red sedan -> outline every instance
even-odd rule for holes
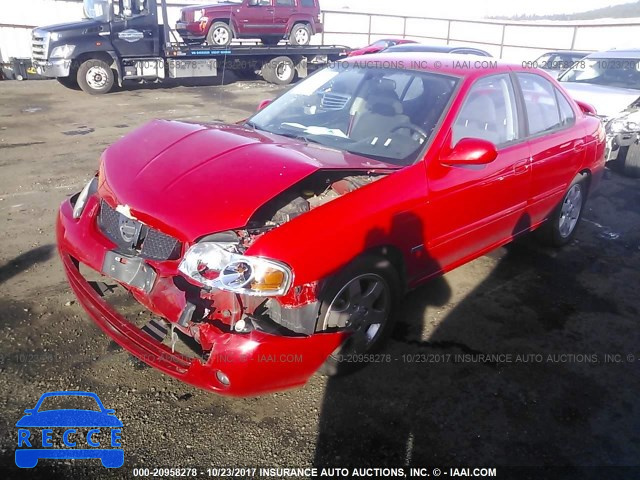
[[[87,312],[110,337],[143,361],[192,385],[230,395],[253,395],[303,384],[317,370],[336,375],[359,366],[391,333],[394,307],[406,291],[539,227],[542,239],[558,247],[573,239],[589,192],[597,185],[604,168],[605,136],[602,125],[586,106],[578,106],[555,80],[545,73],[499,62],[476,64],[468,57],[410,53],[374,56],[364,67],[355,58],[313,74],[240,125],[152,121],[105,150],[98,173],[81,192],[62,204],[57,223],[58,246],[71,286]],[[82,265],[116,280],[159,318],[154,328],[139,327],[122,316],[92,288],[78,266]],[[174,352],[170,330],[192,338],[199,347],[190,354]]]
[[[359,49],[353,50],[348,54],[349,57],[354,56],[364,55],[376,53],[383,51],[390,47],[403,44],[407,44],[418,43],[414,41],[407,39],[380,39],[365,47]]]

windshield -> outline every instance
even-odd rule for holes
[[[559,81],[566,82],[586,83],[607,86],[640,90],[640,60],[636,59],[610,58],[587,58],[576,62],[572,68],[568,70],[560,77]]]
[[[382,68],[360,68],[351,64],[341,64],[321,70],[299,84],[252,117],[247,124],[259,130],[295,138],[354,153],[399,166],[409,165],[415,162],[423,146],[428,142],[446,107],[457,83],[456,78],[434,73]]]
[[[104,21],[108,21],[109,13],[109,4],[108,0],[84,0],[84,12],[86,17],[92,19]]]

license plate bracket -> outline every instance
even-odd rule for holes
[[[108,251],[105,255],[102,268],[102,273],[118,281],[148,293],[151,291],[155,282],[157,275],[154,269],[147,264],[142,258],[126,255],[113,251]]]

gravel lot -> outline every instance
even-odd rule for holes
[[[54,222],[58,203],[82,187],[95,169],[102,149],[152,118],[237,121],[249,115],[261,99],[274,97],[282,88],[258,82],[235,82],[228,85],[148,87],[96,97],[65,89],[54,81],[0,82],[0,320],[3,332],[0,336],[0,458],[5,477],[131,477],[133,467],[221,467],[342,465],[377,466],[640,465],[640,328],[640,182],[608,171],[599,191],[590,200],[575,243],[560,251],[542,249],[529,237],[479,259],[411,293],[398,314],[398,326],[386,351],[392,361],[372,365],[357,374],[329,381],[317,375],[304,388],[257,398],[229,399],[197,390],[140,364],[101,333],[75,301],[55,253]],[[123,420],[124,468],[108,472],[96,461],[42,461],[33,472],[15,469],[16,421],[46,391],[75,389],[93,391]]]

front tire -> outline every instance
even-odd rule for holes
[[[623,167],[623,171],[624,175],[634,178],[640,177],[640,144],[634,143],[629,146],[624,159]]]
[[[290,42],[292,45],[303,46],[309,45],[311,38],[312,34],[310,29],[308,25],[304,24],[295,24],[292,29],[290,35]]]
[[[56,79],[60,84],[66,88],[74,90],[78,90],[81,88],[80,87],[77,80],[77,75],[78,74],[67,77],[57,77]]]
[[[206,44],[209,45],[223,47],[230,45],[233,38],[233,33],[229,25],[223,22],[215,22],[210,28],[206,38]]]
[[[575,237],[578,225],[581,219],[587,197],[587,183],[585,175],[578,175],[573,180],[563,198],[552,214],[538,230],[538,238],[544,244],[556,247],[561,247],[571,242]]]
[[[110,65],[103,61],[98,59],[92,59],[86,61],[78,68],[77,79],[78,84],[84,92],[93,95],[98,95],[105,94],[111,91],[114,85],[115,79],[115,74]]]
[[[346,330],[353,333],[327,359],[319,370],[323,375],[334,376],[349,373],[364,367],[368,362],[367,355],[375,352],[383,345],[393,329],[393,310],[400,295],[400,278],[395,268],[386,258],[375,256],[366,256],[355,260],[329,282],[320,297],[321,303],[317,331],[327,331]]]

